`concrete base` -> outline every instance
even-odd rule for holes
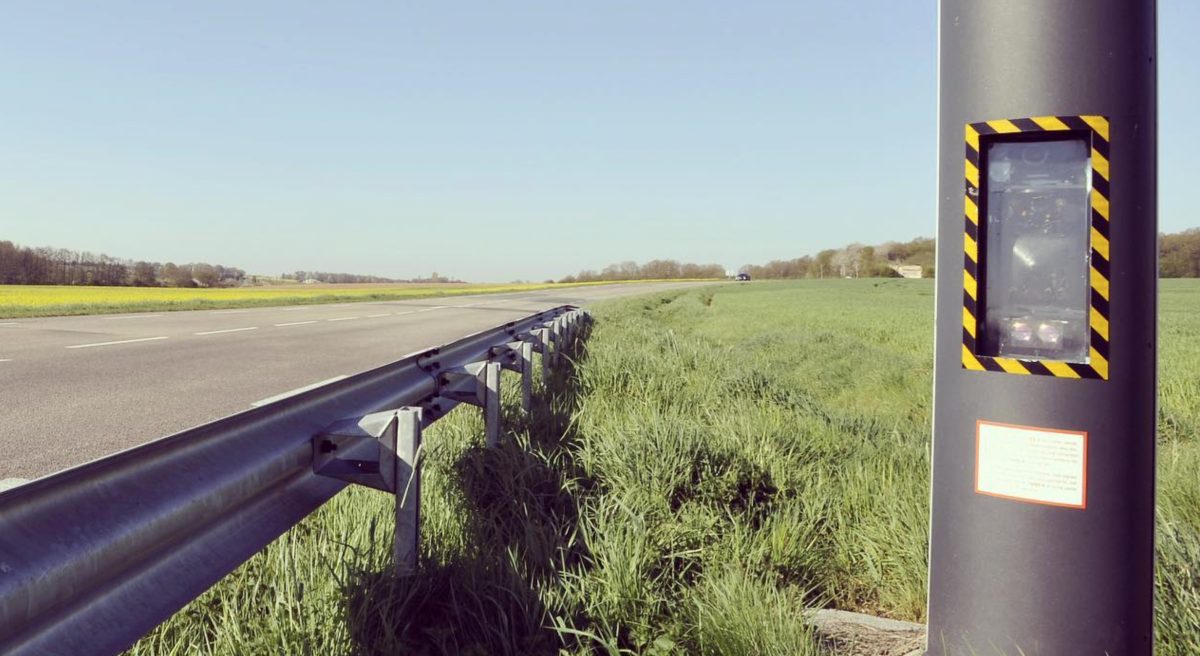
[[[836,653],[851,656],[921,656],[924,651],[926,625],[895,620],[846,611],[829,609],[810,609],[805,612],[806,621],[813,626],[822,646]]]

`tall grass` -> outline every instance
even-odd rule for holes
[[[927,281],[817,281],[700,289],[612,302],[596,309],[597,323],[573,375],[550,381],[555,396],[542,395],[530,419],[507,406],[505,444],[497,449],[482,448],[478,414],[462,408],[429,430],[423,481],[423,565],[418,575],[403,587],[390,577],[391,505],[382,492],[348,490],[135,646],[132,653],[495,654],[814,654],[818,651],[800,615],[806,606],[830,606],[922,621],[925,608],[932,287]],[[1200,285],[1167,283],[1163,288],[1158,577],[1158,654],[1200,654],[1200,447],[1200,383],[1194,374],[1200,349],[1186,337],[1200,333]]]

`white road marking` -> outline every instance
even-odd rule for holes
[[[5,323],[0,323],[0,326],[10,326],[19,325],[18,322],[3,322]]]
[[[377,318],[381,317],[390,316],[390,313],[384,313],[380,314],[377,314],[367,315],[366,318]]]
[[[360,318],[356,316],[352,316],[350,317],[344,317],[329,319],[326,320],[332,322],[352,320]]]
[[[10,362],[14,360],[10,358],[9,358],[5,359],[0,359],[0,362]]]
[[[29,479],[17,478],[7,478],[5,479],[0,479],[0,491],[9,490],[29,482]]]
[[[417,311],[409,311],[405,312],[398,312],[394,313],[395,316],[399,316],[411,314],[415,313]]]
[[[436,306],[434,307],[426,308],[424,309],[418,310],[415,312],[426,312],[438,310],[443,309],[450,307],[451,306]]]
[[[251,403],[251,407],[257,407],[290,397],[316,388],[321,386],[347,378],[347,375],[340,375],[329,379],[298,388],[290,391]]]
[[[195,335],[199,336],[219,334],[248,331],[259,329],[258,327],[245,327],[241,328],[218,330],[192,333]]]
[[[274,324],[275,327],[281,327],[312,324],[319,323],[315,320],[309,320],[307,321],[302,321]]]
[[[250,310],[224,310],[222,311],[214,311],[213,314],[235,314],[246,313]]]
[[[161,314],[141,314],[137,315],[133,315],[110,317],[103,317],[102,320],[124,320],[133,319],[154,318],[161,317]]]
[[[76,349],[97,347],[124,344],[163,340],[169,339],[167,336],[162,336],[158,337],[142,338],[135,339],[96,343],[67,346],[66,349]]]

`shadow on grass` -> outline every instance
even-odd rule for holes
[[[569,421],[579,399],[572,372],[560,370],[551,374],[549,397],[535,397],[532,417],[506,410],[501,445],[495,449],[476,445],[464,451],[450,469],[451,484],[466,502],[465,537],[468,552],[444,562],[423,562],[415,576],[400,581],[389,572],[359,572],[346,588],[349,630],[358,654],[558,654],[565,641],[553,627],[553,614],[544,606],[540,592],[554,585],[561,572],[586,567],[588,556],[578,534],[578,490],[583,482],[566,449],[573,438]]]

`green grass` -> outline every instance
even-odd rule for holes
[[[508,406],[506,445],[483,449],[479,413],[460,408],[428,431],[423,486],[423,568],[403,591],[388,575],[392,509],[385,494],[354,488],[341,495],[135,646],[135,654],[815,654],[814,641],[799,616],[806,606],[837,607],[920,621],[925,611],[932,341],[932,282],[838,280],[722,286],[610,302],[596,309],[597,324],[572,378],[554,381],[555,397],[540,399],[530,420]],[[1165,280],[1162,289],[1157,654],[1172,656],[1200,653],[1200,389],[1200,345],[1200,283]]]

